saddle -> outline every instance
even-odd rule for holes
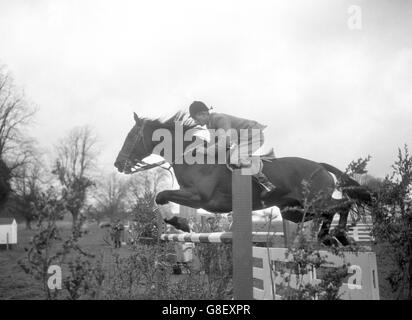
[[[272,147],[269,151],[264,154],[260,155],[259,156],[262,161],[272,161],[270,160],[276,159],[276,157],[274,152],[274,148]]]
[[[255,156],[259,156],[260,160],[260,171],[262,170],[263,166],[263,161],[269,162],[275,159],[276,159],[275,152],[274,154],[274,149],[273,146],[270,150],[263,154],[257,155]],[[227,161],[226,166],[230,171],[233,171],[234,168],[239,168],[242,166],[234,166],[229,163],[229,161]]]

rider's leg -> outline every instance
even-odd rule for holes
[[[262,171],[262,166],[260,166],[260,168],[259,172],[253,175],[253,177],[258,183],[260,185],[264,188],[263,189],[260,195],[261,198],[264,198],[274,191],[276,188],[269,180],[266,176]],[[242,161],[241,160],[237,163],[233,163],[233,161],[228,161],[230,167],[236,169],[237,169],[241,168],[243,163],[243,167],[248,166],[246,167],[250,167],[250,163],[249,165],[245,165],[246,160],[251,162],[250,158]],[[228,151],[228,158],[230,157],[230,153]]]
[[[242,152],[242,150],[247,150],[247,160],[250,161],[250,166],[252,163],[252,159],[256,160],[260,158],[256,157],[252,158],[252,155],[264,144],[264,139],[263,130],[254,129],[250,132],[248,141],[240,141],[239,150],[240,148],[240,158],[243,159],[245,158],[245,151]],[[264,198],[274,191],[275,191],[276,187],[269,180],[266,175],[262,172],[263,166],[260,159],[259,161],[259,169],[253,176],[258,183],[263,187],[263,189],[260,195],[261,198]]]

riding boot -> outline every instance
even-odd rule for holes
[[[268,179],[262,172],[260,172],[252,176],[256,179],[256,180],[263,188],[263,190],[260,195],[261,198],[264,198],[274,191],[276,188]]]

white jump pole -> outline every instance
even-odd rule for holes
[[[284,237],[284,244],[285,248],[287,248],[289,247],[290,235],[290,227],[289,223],[286,219],[282,218],[283,229]]]

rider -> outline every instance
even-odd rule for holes
[[[189,108],[190,115],[198,125],[204,126],[205,124],[208,129],[222,129],[226,132],[234,128],[237,131],[239,136],[240,129],[254,129],[251,134],[248,135],[248,141],[233,141],[234,139],[230,139],[230,136],[226,135],[228,137],[226,145],[228,149],[233,151],[236,146],[241,149],[241,144],[247,144],[247,150],[251,150],[252,153],[262,146],[264,140],[263,131],[266,127],[258,122],[221,113],[210,113],[208,108],[202,101],[194,101]],[[260,169],[258,173],[253,176],[263,188],[260,198],[264,198],[270,193],[274,191],[276,187],[270,182]],[[244,158],[249,156],[247,155],[240,156],[237,163],[229,162],[232,167],[241,167],[247,165],[251,161]],[[254,134],[257,128],[259,134]]]

